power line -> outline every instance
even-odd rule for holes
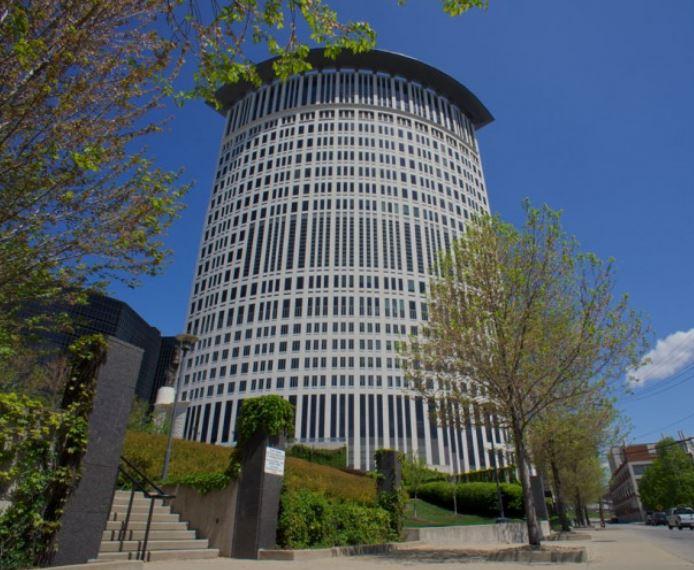
[[[694,379],[694,375],[690,376],[687,376],[674,383],[671,383],[664,386],[660,386],[658,390],[653,391],[634,397],[628,399],[625,403],[629,403],[636,402],[660,395],[672,389],[680,386],[684,384],[690,380]]]
[[[659,382],[655,382],[649,387],[644,387],[641,393],[644,394],[644,393],[649,394],[649,388],[651,392],[659,389],[663,387],[663,384],[667,384],[671,382],[691,370],[694,370],[694,361],[677,372],[671,375]]]
[[[639,435],[634,437],[634,439],[639,439],[647,435],[657,432],[661,431],[679,423],[686,420],[694,417],[694,413],[693,413],[674,421],[671,423],[656,429]]]

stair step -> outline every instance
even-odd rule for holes
[[[155,501],[155,506],[160,507],[164,507],[164,499],[154,499],[139,497],[133,499],[133,506],[144,506],[149,507],[151,501]],[[114,498],[112,505],[115,506],[127,508],[130,501],[129,497],[125,498]]]
[[[179,560],[206,559],[216,558],[220,555],[218,549],[207,548],[209,549],[196,549],[192,550],[188,549],[175,550],[153,551],[148,552],[146,558],[147,561]],[[97,561],[116,560],[124,560],[137,559],[137,552],[113,552],[101,553],[100,551]]]
[[[152,521],[150,528],[153,530],[188,530],[188,523],[183,521],[173,522]],[[146,521],[134,521],[131,519],[128,525],[128,530],[144,530],[146,527]],[[106,527],[106,531],[116,530],[120,530],[122,521],[118,520],[108,520]]]
[[[184,550],[207,549],[209,544],[207,539],[195,539],[191,540],[152,540],[148,542],[147,549],[152,551],[167,550]],[[142,546],[142,541],[132,540],[121,543],[117,541],[107,541],[101,543],[99,553],[126,551],[136,551]]]
[[[149,513],[149,504],[145,505],[133,505],[129,512],[133,513]],[[128,505],[111,505],[111,513],[124,513],[128,512]],[[166,507],[162,505],[154,505],[152,512],[157,513],[167,513],[171,512],[171,507]]]
[[[196,533],[194,530],[180,529],[170,530],[154,529],[150,528],[148,540],[152,541],[163,540],[192,540],[196,539]],[[144,528],[139,530],[129,529],[125,531],[124,539],[128,541],[139,540],[143,540],[146,531]],[[115,530],[105,530],[102,535],[102,541],[119,541],[120,529]]]
[[[165,513],[154,513],[152,516],[152,521],[161,522],[179,522],[179,515],[174,513],[167,512]],[[148,513],[144,512],[132,512],[130,515],[129,522],[142,521],[146,521],[148,517]],[[112,512],[109,517],[109,521],[124,521],[126,517],[126,513]]]

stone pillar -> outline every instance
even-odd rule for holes
[[[535,505],[536,516],[541,520],[548,520],[549,518],[545,498],[544,484],[541,476],[531,476],[531,488]]]
[[[237,498],[236,517],[232,547],[232,556],[236,558],[257,559],[259,549],[271,549],[276,547],[276,535],[280,497],[284,476],[284,459],[285,437],[269,437],[262,433],[257,433],[245,447]]]
[[[111,509],[128,417],[131,409],[144,350],[109,336],[106,362],[98,372],[92,413],[89,418],[87,449],[82,464],[82,477],[77,487],[67,502],[57,537],[57,550],[51,565],[65,565],[86,563],[88,559],[97,558],[102,536]]]
[[[378,450],[376,457],[377,470],[380,475],[377,481],[377,490],[378,494],[385,493],[393,493],[399,491],[402,481],[402,468],[398,456],[398,452],[391,450]]]

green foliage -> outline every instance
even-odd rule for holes
[[[162,97],[161,80],[177,67],[172,60],[176,45],[154,28],[171,6],[166,0],[154,0],[144,3],[135,0],[75,2],[34,1],[2,3],[0,33],[0,177],[0,307],[0,359],[9,356],[21,343],[22,335],[33,324],[25,319],[26,304],[66,300],[65,290],[92,285],[99,288],[115,278],[134,284],[139,276],[159,273],[167,253],[160,238],[182,207],[181,197],[186,188],[176,185],[177,174],[158,169],[142,149],[142,138],[160,128],[147,113],[157,107]],[[45,318],[54,316],[46,309]]]
[[[346,467],[347,455],[346,447],[341,447],[337,449],[326,449],[310,447],[305,445],[297,444],[287,448],[287,456],[300,458],[311,462],[336,468],[343,469]]]
[[[694,463],[689,455],[671,438],[665,438],[657,443],[657,457],[646,470],[639,483],[639,493],[646,508],[658,511],[682,505],[690,506],[694,504]]]
[[[368,506],[352,501],[341,501],[330,498],[321,493],[305,489],[285,490],[282,495],[278,529],[278,543],[284,548],[315,548],[346,545],[384,543],[398,538],[390,529],[390,517],[387,511],[377,506]]]
[[[230,448],[174,438],[169,471],[169,480],[173,482],[192,475],[219,474],[224,474],[229,464]],[[122,455],[153,481],[160,481],[167,441],[167,435],[128,431],[126,435]]]
[[[286,467],[284,483],[286,490],[291,491],[305,489],[317,492],[331,498],[352,501],[367,505],[373,505],[376,500],[376,483],[373,478],[347,472],[327,466],[309,462],[295,457],[288,457],[286,461]]]
[[[60,410],[54,411],[42,402],[24,395],[0,393],[0,492],[8,495],[11,505],[0,516],[0,558],[3,564],[3,570],[49,564],[54,552],[54,539],[59,529],[65,503],[79,482],[81,474],[81,463],[87,444],[88,418],[91,413],[98,369],[105,359],[105,340],[100,335],[80,338],[69,347],[69,360],[70,374],[64,390]]]
[[[484,517],[496,517],[499,513],[496,484],[479,482],[454,484],[443,482],[434,482],[422,485],[419,490],[418,495],[423,500],[446,509],[451,509],[453,505],[453,494],[455,491],[459,513],[472,514]],[[501,488],[506,517],[523,517],[523,510],[522,491],[520,485],[507,483],[502,483]]]
[[[278,436],[293,429],[294,423],[294,408],[288,401],[278,395],[267,395],[244,400],[238,418],[237,429],[238,433],[237,444],[242,449],[246,444],[257,432],[261,431],[270,436]]]
[[[180,485],[190,487],[202,494],[206,494],[212,491],[224,489],[233,479],[225,473],[213,472],[215,473],[195,473],[178,477],[170,477],[163,483],[167,485]]]
[[[462,473],[456,476],[459,482],[496,482],[494,468],[478,470]],[[511,482],[516,482],[516,470],[515,466],[511,465],[510,466],[500,467],[498,469],[498,476],[500,481]]]
[[[170,421],[170,417],[168,413],[160,422],[155,422],[150,410],[150,406],[149,402],[136,396],[133,401],[130,413],[128,417],[127,426],[127,431],[160,434],[168,434]]]

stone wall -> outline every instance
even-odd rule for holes
[[[413,528],[405,528],[406,540],[411,541],[420,540],[428,544],[464,545],[469,544],[504,544],[523,543],[527,542],[527,527],[525,522],[507,523],[488,525],[453,526],[445,527]],[[546,536],[550,535],[549,522],[541,521],[542,532]]]
[[[181,516],[182,520],[189,522],[190,528],[198,531],[198,538],[208,538],[211,547],[219,549],[220,555],[226,557],[230,557],[234,526],[238,485],[238,481],[232,481],[226,488],[203,494],[190,487],[180,485],[168,486],[164,489],[177,497],[169,501],[173,511]]]

